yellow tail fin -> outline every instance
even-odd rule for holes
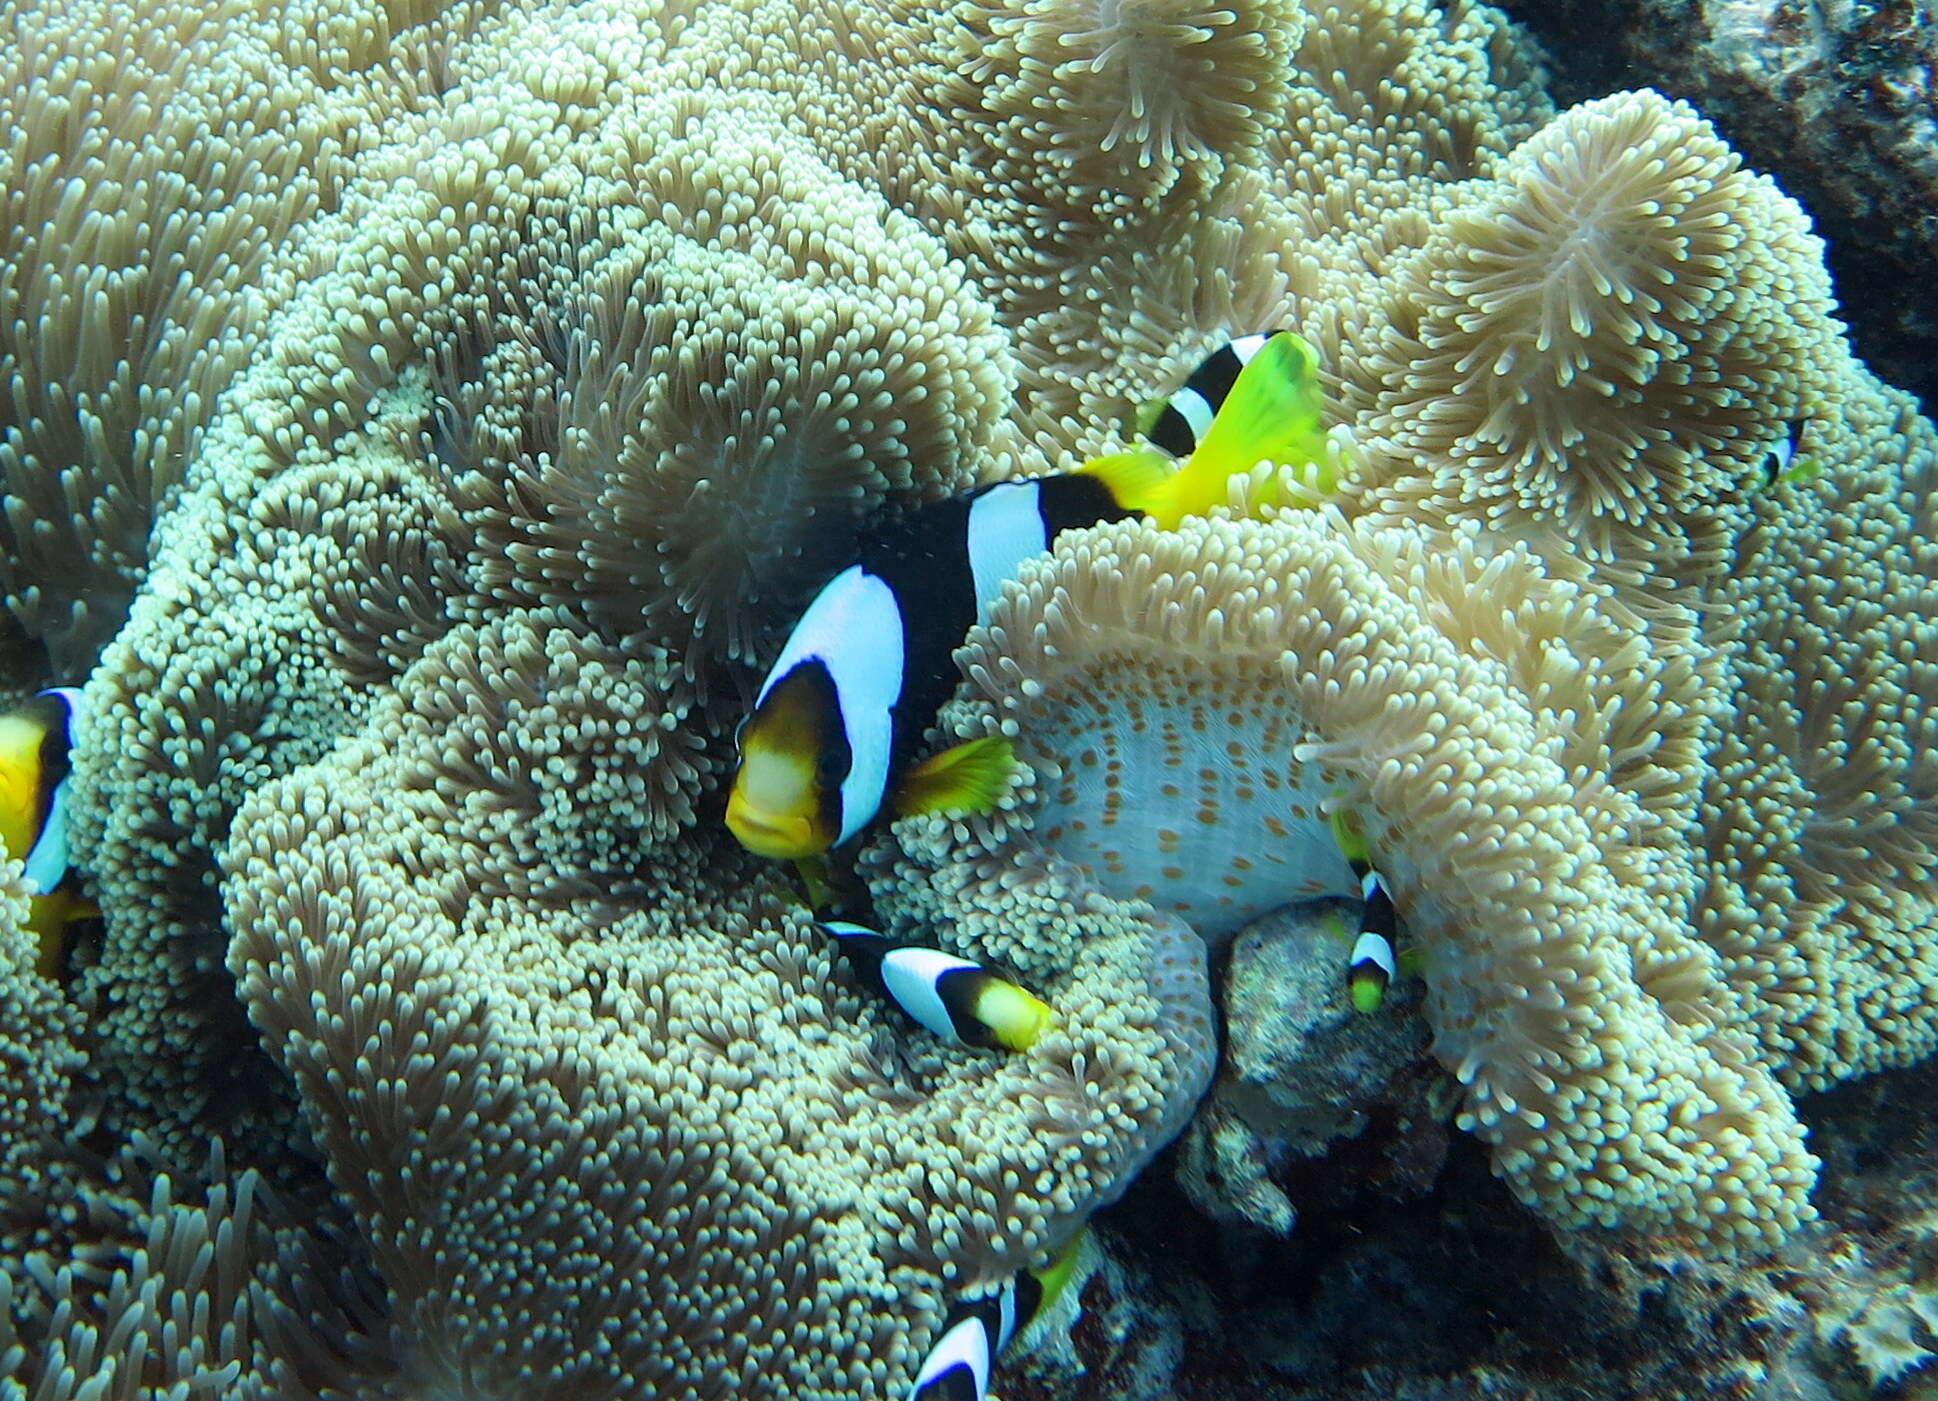
[[[895,810],[901,817],[918,813],[983,812],[993,811],[1009,787],[1017,763],[1009,740],[994,736],[965,742],[940,751],[914,766],[900,783],[895,794]]]
[[[977,994],[972,1010],[973,1014],[990,1032],[999,1047],[1012,1051],[1024,1051],[1033,1046],[1055,1021],[1053,1011],[1047,1004],[1019,985],[992,975]]]
[[[1338,485],[1329,468],[1329,445],[1321,421],[1323,398],[1318,379],[1318,354],[1310,343],[1292,332],[1274,334],[1242,370],[1191,459],[1164,484],[1151,506],[1140,506],[1161,528],[1172,529],[1187,516],[1204,514],[1227,502],[1230,477],[1248,473],[1262,461],[1310,469],[1305,475],[1319,493],[1328,494]],[[1274,504],[1277,494],[1269,490],[1256,500],[1261,504]]]

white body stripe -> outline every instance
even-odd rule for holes
[[[1381,880],[1375,871],[1369,870],[1360,878],[1360,887],[1362,902],[1370,902],[1374,896],[1381,888]]]
[[[1390,979],[1396,976],[1396,966],[1391,944],[1384,936],[1370,931],[1360,934],[1352,950],[1349,966],[1355,968],[1369,961],[1382,969]]]
[[[67,832],[67,799],[68,781],[63,779],[54,789],[44,824],[26,860],[23,881],[31,894],[48,894],[55,890],[67,874],[69,863]]]
[[[909,1394],[909,1401],[921,1401],[925,1387],[955,1366],[965,1366],[975,1378],[975,1394],[980,1398],[987,1395],[991,1371],[990,1341],[981,1320],[971,1316],[959,1322],[942,1335],[925,1359]]]
[[[1233,352],[1242,365],[1248,364],[1264,346],[1270,338],[1270,334],[1254,334],[1236,338],[1230,344]]]
[[[1014,578],[1022,561],[1047,552],[1048,542],[1039,507],[1040,489],[1035,481],[998,484],[971,501],[967,527],[967,551],[971,567],[978,624],[987,623],[990,609],[1008,580]]]
[[[1209,429],[1214,418],[1214,410],[1207,400],[1197,391],[1188,387],[1182,387],[1170,398],[1170,404],[1186,421],[1191,431],[1194,441],[1201,441]]]
[[[855,564],[831,580],[807,607],[764,682],[756,706],[764,702],[771,687],[803,661],[821,660],[832,679],[844,732],[851,751],[851,765],[841,784],[841,828],[835,844],[846,842],[878,813],[885,795],[892,738],[891,712],[902,691],[905,656],[903,616],[888,583]]]
[[[889,993],[908,1014],[937,1036],[947,1041],[959,1043],[960,1039],[947,1009],[936,988],[937,981],[947,973],[960,969],[974,969],[980,965],[935,949],[922,947],[902,947],[889,952],[881,961],[881,978]]]
[[[56,889],[67,874],[70,862],[67,830],[68,782],[65,778],[54,789],[44,824],[25,862],[23,881],[33,894],[47,894]],[[39,694],[57,696],[63,701],[67,713],[64,726],[68,744],[72,745],[75,717],[79,714],[80,690],[74,687],[47,688]]]
[[[995,1346],[996,1353],[1000,1355],[1014,1338],[1021,1322],[1017,1315],[1017,1293],[1015,1280],[1013,1276],[1004,1283],[998,1301],[999,1325]]]

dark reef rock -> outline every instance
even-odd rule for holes
[[[1432,1100],[1446,1080],[1428,1061],[1428,1028],[1418,1012],[1418,982],[1401,979],[1379,1016],[1360,1016],[1348,1004],[1345,982],[1348,929],[1356,928],[1357,905],[1327,902],[1270,915],[1241,933],[1231,948],[1224,975],[1225,1042],[1218,1079],[1181,1145],[1179,1179],[1195,1205],[1220,1222],[1245,1222],[1282,1237],[1291,1231],[1300,1203],[1287,1195],[1285,1180],[1295,1164],[1328,1157],[1335,1144],[1362,1138],[1347,1151],[1364,1164],[1368,1187],[1397,1197],[1416,1196],[1430,1186],[1445,1152],[1451,1093]]]
[[[1504,9],[1537,36],[1551,65],[1555,97],[1565,102],[1646,85],[1695,104],[1754,167],[1770,173],[1808,208],[1829,245],[1829,261],[1857,351],[1882,378],[1920,394],[1928,412],[1938,409],[1938,296],[1930,288],[1938,257],[1938,12],[1928,0],[1593,0],[1501,0]]]
[[[1221,975],[1227,1039],[1219,1078],[1192,1128],[1166,1161],[1096,1220],[1077,1283],[996,1378],[999,1401],[1480,1401],[1484,1399],[1837,1401],[1938,1399],[1938,1066],[1876,1076],[1803,1101],[1825,1169],[1816,1199],[1823,1217],[1777,1258],[1703,1261],[1668,1241],[1639,1242],[1588,1231],[1559,1236],[1510,1197],[1479,1144],[1447,1123],[1445,1077],[1429,1056],[1417,980],[1401,979],[1380,1015],[1356,1016],[1342,995],[1344,943],[1333,923],[1357,912],[1344,904],[1289,911],[1259,921],[1235,940]]]

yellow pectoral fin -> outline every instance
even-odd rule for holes
[[[1250,472],[1263,460],[1293,467],[1322,467],[1329,459],[1329,444],[1321,421],[1324,403],[1318,376],[1318,354],[1311,344],[1294,333],[1283,332],[1273,336],[1243,369],[1172,490],[1174,518],[1157,517],[1159,525],[1170,529],[1185,516],[1203,514],[1227,502],[1231,477]],[[1317,489],[1326,494],[1337,486],[1329,471],[1306,474]]]
[[[1327,932],[1343,944],[1349,947],[1356,941],[1357,934],[1337,912],[1328,910],[1322,915],[1322,922]]]
[[[986,812],[994,810],[1009,787],[1017,766],[1012,744],[1002,737],[987,737],[958,744],[928,757],[911,769],[895,791],[896,814]]]

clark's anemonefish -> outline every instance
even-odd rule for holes
[[[1025,1050],[1034,1045],[1054,1019],[1050,1007],[1025,988],[972,961],[930,947],[897,944],[872,929],[846,921],[825,920],[820,924],[853,967],[912,1019],[943,1040],[983,1049]]]
[[[1397,936],[1397,914],[1385,884],[1372,864],[1369,846],[1357,821],[1340,812],[1331,819],[1339,846],[1359,884],[1363,906],[1360,927],[1349,957],[1348,984],[1350,999],[1358,1012],[1369,1014],[1379,1010],[1398,968],[1393,942]]]
[[[1763,465],[1764,484],[1767,488],[1776,486],[1779,481],[1795,483],[1806,482],[1814,478],[1819,470],[1818,462],[1803,453],[1803,443],[1811,422],[1806,417],[1785,423],[1783,437],[1771,446],[1766,454]]]
[[[1044,1268],[1020,1272],[992,1294],[961,1303],[951,1311],[941,1335],[921,1363],[907,1401],[985,1401],[997,1356],[1055,1301],[1075,1271],[1082,1235],[1080,1231]]]
[[[60,687],[44,691],[0,718],[0,842],[7,854],[24,862],[23,882],[32,895],[28,923],[38,942],[37,971],[50,978],[58,974],[67,924],[99,913],[80,893],[78,879],[69,862],[67,819],[69,759],[72,729],[81,696],[77,688]]]
[[[968,740],[915,763],[914,750],[959,679],[951,657],[972,624],[982,620],[1023,561],[1046,552],[1062,531],[1143,514],[1163,528],[1227,502],[1230,479],[1268,461],[1298,467],[1330,489],[1315,350],[1302,338],[1284,331],[1234,340],[1208,357],[1174,396],[1139,418],[1152,446],[1094,461],[1074,473],[995,484],[921,510],[861,545],[858,558],[826,584],[804,612],[770,670],[740,733],[740,765],[729,800],[726,822],[740,842],[757,855],[806,862],[852,839],[888,804],[895,813],[989,811],[1006,791],[1014,761],[1008,742],[999,738]]]

